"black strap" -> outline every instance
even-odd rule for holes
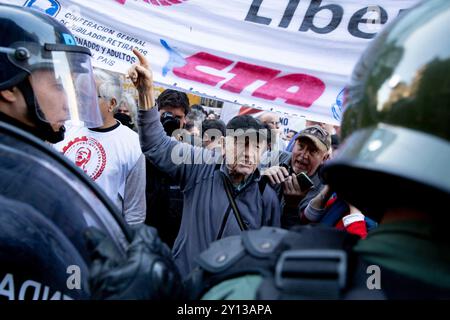
[[[225,214],[218,234],[216,238],[216,240],[220,240],[222,238],[223,234],[231,209],[232,209],[231,202]],[[262,197],[264,192],[267,182],[265,181],[259,181],[258,186],[259,184],[259,190],[261,194]],[[265,218],[265,213],[263,210],[263,216],[261,220],[261,227],[264,226]]]
[[[230,203],[222,221],[222,223],[218,234],[216,238],[216,240],[220,240],[222,238],[223,234],[226,224],[227,221],[232,208]]]
[[[227,178],[224,173],[219,171],[219,173],[222,177],[224,183],[224,187],[228,197],[230,204],[225,214],[220,227],[219,232],[215,240],[220,240],[222,237],[231,209],[233,209],[234,214],[241,230],[241,231],[248,230],[247,226],[243,223],[242,218],[240,212],[237,207],[234,197],[232,195],[231,186]],[[267,184],[269,179],[263,179],[266,177],[262,177],[258,183],[258,188],[262,198],[264,193]],[[216,163],[215,170],[220,170],[221,165]],[[261,221],[261,228],[264,224],[265,218],[263,212],[263,217]]]
[[[224,174],[222,172],[222,176],[225,190],[230,203],[232,209],[241,231],[247,230],[248,229],[246,225],[244,224],[239,210],[237,206],[234,198],[232,194],[231,185],[231,184]]]
[[[347,282],[346,278],[347,268],[347,253],[343,250],[317,249],[308,250],[306,249],[288,250],[283,252],[278,259],[275,269],[274,283],[280,295],[279,299],[338,299]]]

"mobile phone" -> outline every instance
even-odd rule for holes
[[[314,185],[314,184],[310,178],[303,172],[302,172],[297,175],[297,180],[302,191],[306,191],[313,187]]]

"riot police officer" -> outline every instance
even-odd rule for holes
[[[64,122],[69,121],[76,123],[82,123],[89,126],[100,126],[102,122],[97,102],[96,88],[90,63],[90,51],[83,47],[78,46],[70,31],[50,17],[43,14],[39,14],[29,9],[20,9],[16,7],[3,5],[0,23],[2,31],[0,49],[0,63],[2,70],[0,77],[0,119],[21,128],[46,141],[53,143],[63,140],[64,134]]]
[[[0,298],[17,299],[81,299],[96,298],[100,299],[177,298],[181,292],[180,277],[171,257],[169,249],[159,240],[154,229],[146,227],[133,231],[128,229],[117,210],[100,190],[78,169],[42,142],[56,143],[64,138],[64,123],[69,122],[90,127],[100,127],[102,123],[88,49],[78,46],[71,32],[59,22],[39,11],[10,5],[0,5],[0,128],[0,235]]]

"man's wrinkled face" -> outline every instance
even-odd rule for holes
[[[225,158],[227,166],[232,173],[247,176],[254,172],[259,164],[261,157],[267,146],[266,140],[258,141],[255,135],[241,135],[239,136],[227,136],[225,140]]]
[[[316,145],[311,139],[307,138],[301,138],[296,140],[292,153],[291,164],[294,171],[297,174],[301,172],[305,172],[308,176],[312,176],[317,170],[320,165],[327,159],[328,153],[326,150],[319,149]]]
[[[49,122],[55,132],[57,131],[63,126],[65,121],[69,119],[68,98],[64,87],[60,78],[55,78],[55,74],[51,71],[47,70],[38,70],[33,72],[30,78],[34,93],[41,109],[45,117],[43,120]]]

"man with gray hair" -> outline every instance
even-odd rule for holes
[[[141,151],[137,133],[122,124],[114,118],[114,111],[122,97],[122,88],[119,78],[105,71],[98,69],[94,69],[94,74],[101,113],[103,121],[103,126],[97,128],[75,127],[67,127],[65,140],[55,145],[56,148],[77,165],[81,162],[76,160],[80,157],[78,149],[89,150],[83,160],[83,171],[91,177],[105,192],[121,211],[127,223],[131,225],[136,225],[144,222],[146,214],[145,189],[145,159]]]

